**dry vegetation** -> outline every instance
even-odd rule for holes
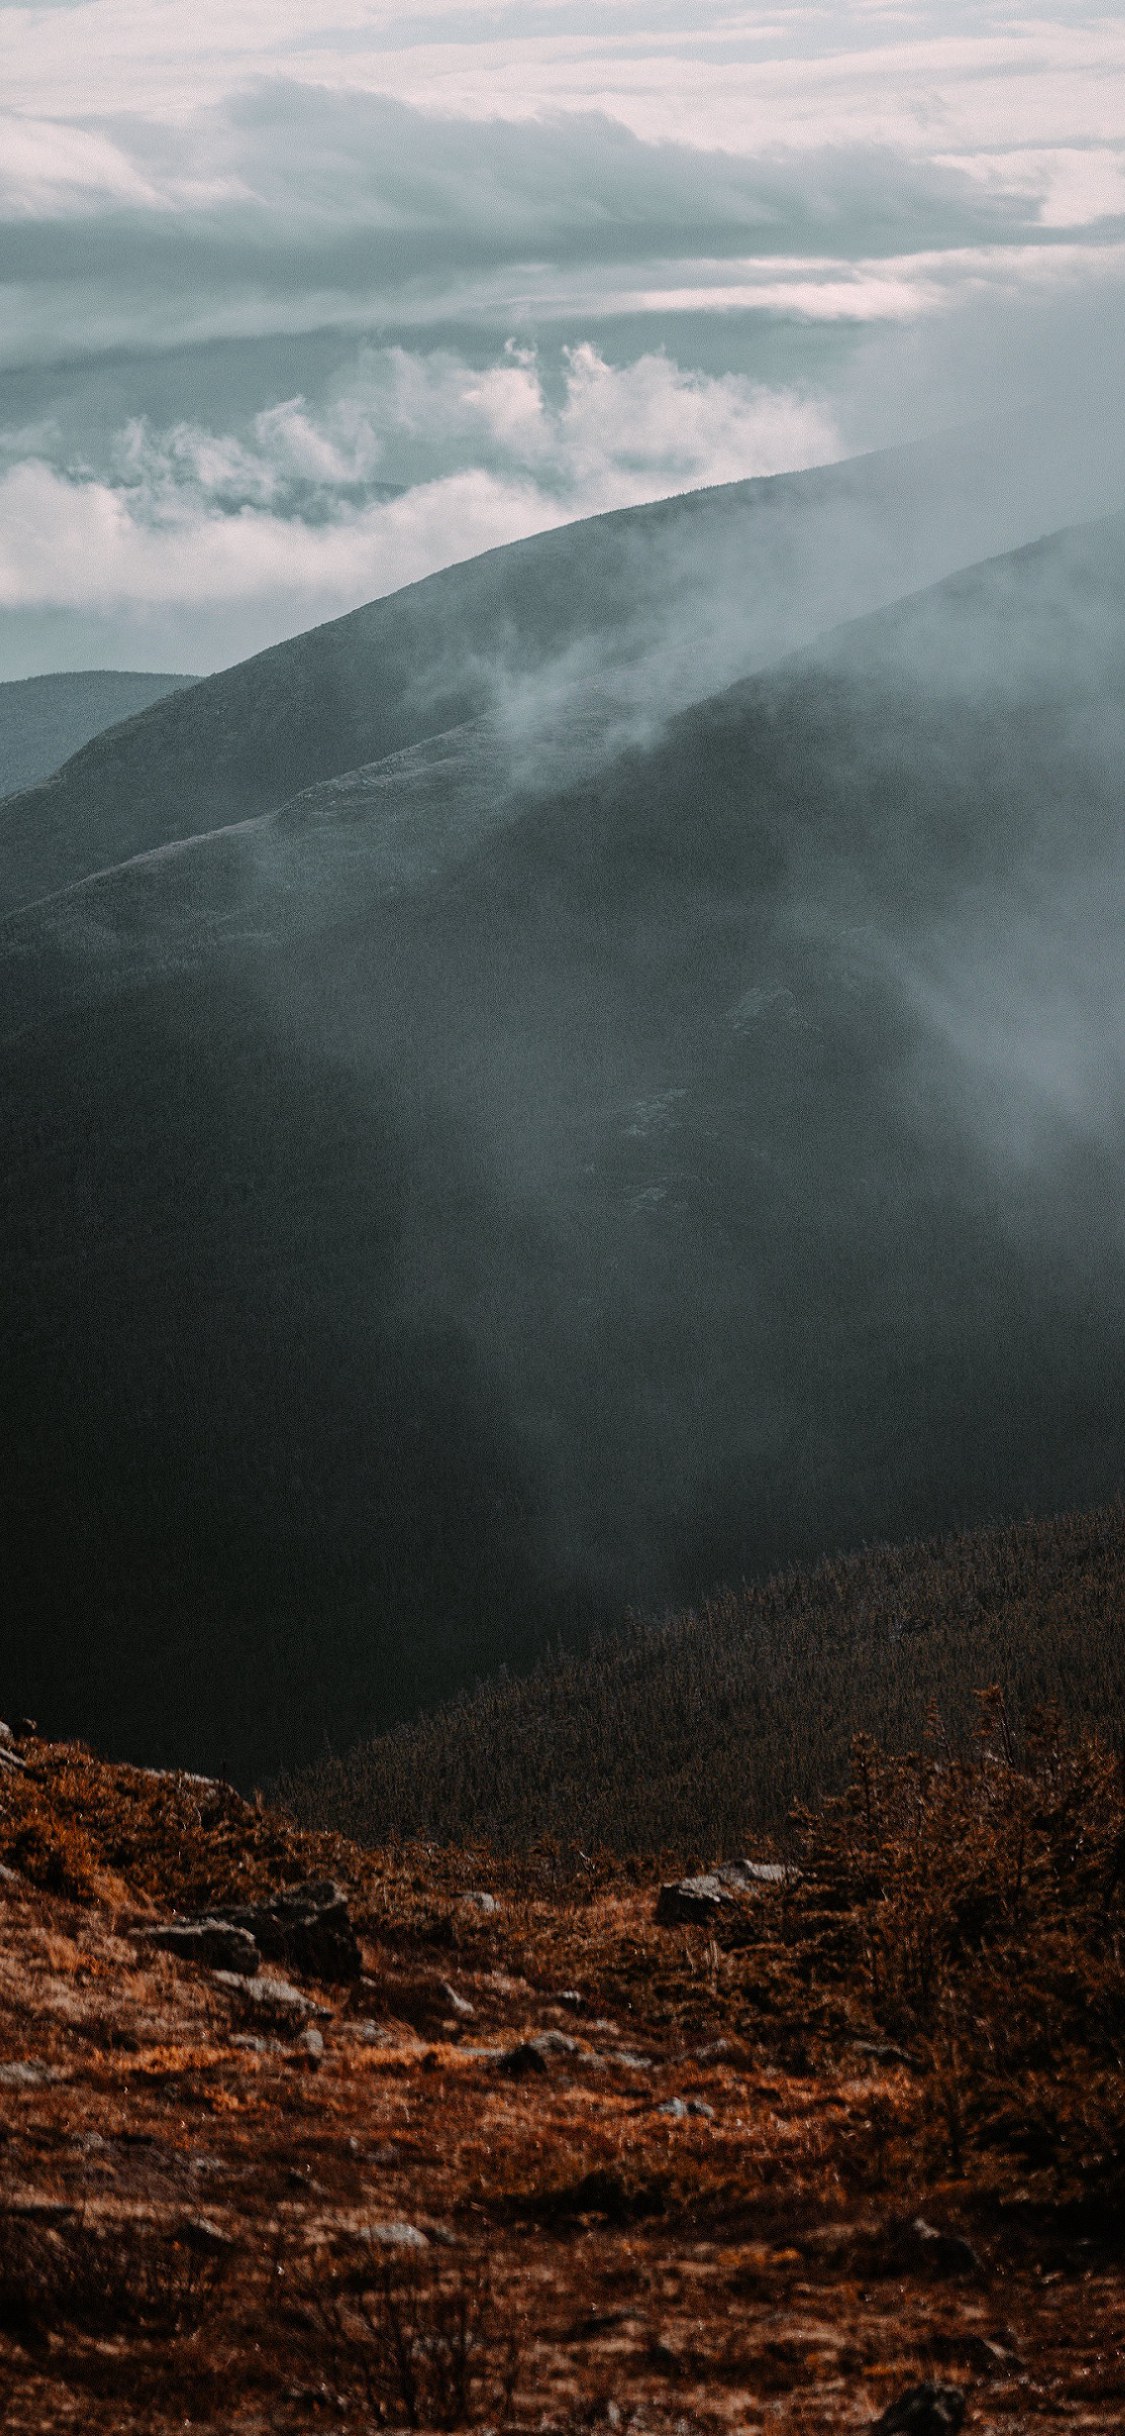
[[[80,1749],[24,1740],[25,1770],[0,1780],[0,2412],[5,2430],[238,2436],[474,2426],[528,2430],[776,2431],[795,2436],[868,2428],[905,2387],[935,2378],[965,2395],[967,2436],[1032,2436],[1057,2426],[1118,2436],[1125,2413],[1121,2226],[1125,2215],[1125,1794],[1117,1755],[1093,1737],[1044,1718],[1020,1739],[998,1695],[983,1700],[963,1757],[935,1730],[910,1758],[859,1743],[843,1790],[791,1822],[787,1876],[702,1929],[657,1927],[651,1863],[415,1845],[374,1852],[302,1830],[218,1784],[102,1764]],[[330,1869],[347,1884],[366,1974],[350,1991],[303,1984],[324,2048],[209,1972],[149,1949],[135,1932],[158,1912],[240,1900]]]
[[[788,1573],[663,1622],[640,1622],[584,1654],[557,1655],[525,1679],[498,1678],[410,1724],[284,1781],[285,1806],[308,1825],[330,1825],[366,1842],[413,1834],[450,1842],[476,1836],[513,1851],[546,1834],[583,1847],[698,1855],[738,1849],[748,1835],[781,1831],[794,1805],[818,1801],[844,1783],[854,1734],[867,1732],[892,1751],[916,1748],[935,1705],[952,1747],[967,1749],[974,1724],[974,1686],[999,1684],[1017,1741],[1034,1711],[1045,1706],[1115,1739],[1125,1711],[1125,1504],[1006,1526],[903,1547],[879,1547]]]

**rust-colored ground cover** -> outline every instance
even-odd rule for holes
[[[792,1828],[786,1879],[697,1926],[657,1926],[653,1865],[413,1848],[377,1854],[302,1832],[219,1785],[100,1763],[81,1750],[26,1739],[0,1780],[0,2392],[4,2431],[361,2431],[402,2424],[817,2431],[866,2428],[906,2388],[928,2379],[963,2389],[968,2436],[1125,2427],[1122,2219],[1125,2215],[1125,1803],[1114,1757],[1050,1728],[1018,1760],[993,1714],[967,1764],[942,1756],[892,1763],[860,1749],[848,1795]],[[364,1979],[343,1990],[294,1981],[310,2010],[273,2005],[145,1945],[145,1920],[235,1902],[326,1873],[345,1883],[364,1949]]]

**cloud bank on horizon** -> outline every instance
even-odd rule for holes
[[[488,9],[450,0],[410,13],[367,0],[98,0],[0,1],[0,677],[90,663],[208,669],[481,549],[574,517],[744,475],[780,472],[1001,407],[1097,419],[1115,411],[1125,264],[1125,22],[1073,6],[1031,18],[1011,6],[881,0],[747,9],[706,0],[534,0]]]

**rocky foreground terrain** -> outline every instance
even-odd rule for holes
[[[703,1854],[634,1864],[543,1847],[516,1860],[419,1845],[376,1853],[308,1832],[216,1781],[108,1764],[19,1726],[0,1735],[0,2415],[5,2430],[265,2432],[479,2425],[545,2429],[903,2431],[903,2436],[1120,2430],[1125,2422],[1125,2072],[1125,1798],[1113,1755],[1048,1725],[1019,1753],[994,1702],[968,1762],[940,1750],[896,1764],[860,1746],[849,1791],[740,1869]]]

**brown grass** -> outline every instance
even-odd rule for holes
[[[0,2063],[36,2066],[31,2083],[0,2080],[0,2401],[8,2433],[264,2436],[509,2423],[513,2431],[762,2431],[815,2436],[865,2429],[902,2388],[939,2375],[968,2394],[967,2436],[1043,2436],[1062,2422],[1085,2436],[1119,2436],[1125,2391],[1119,2334],[1125,2318],[1125,1787],[1115,1751],[1048,1714],[1016,1731],[998,1693],[989,1694],[958,1753],[936,1727],[905,1756],[860,1741],[842,1789],[788,1824],[789,1878],[706,1928],[659,1928],[651,1863],[559,1851],[347,1846],[218,1790],[106,1765],[78,1750],[26,1742],[27,1773],[0,1781],[0,1859],[55,1852],[47,1883],[26,1874],[0,1887]],[[323,2060],[274,2035],[247,2048],[245,2014],[205,1971],[137,1951],[128,1929],[146,1911],[322,1872],[329,1857],[349,1887],[366,1966],[357,1990],[312,1990],[325,2009]],[[502,2068],[508,2049],[549,2028],[575,2042],[523,2077]],[[378,2232],[405,2222],[425,2244],[399,2251]],[[495,1917],[465,1907],[466,1889],[495,1893]]]

